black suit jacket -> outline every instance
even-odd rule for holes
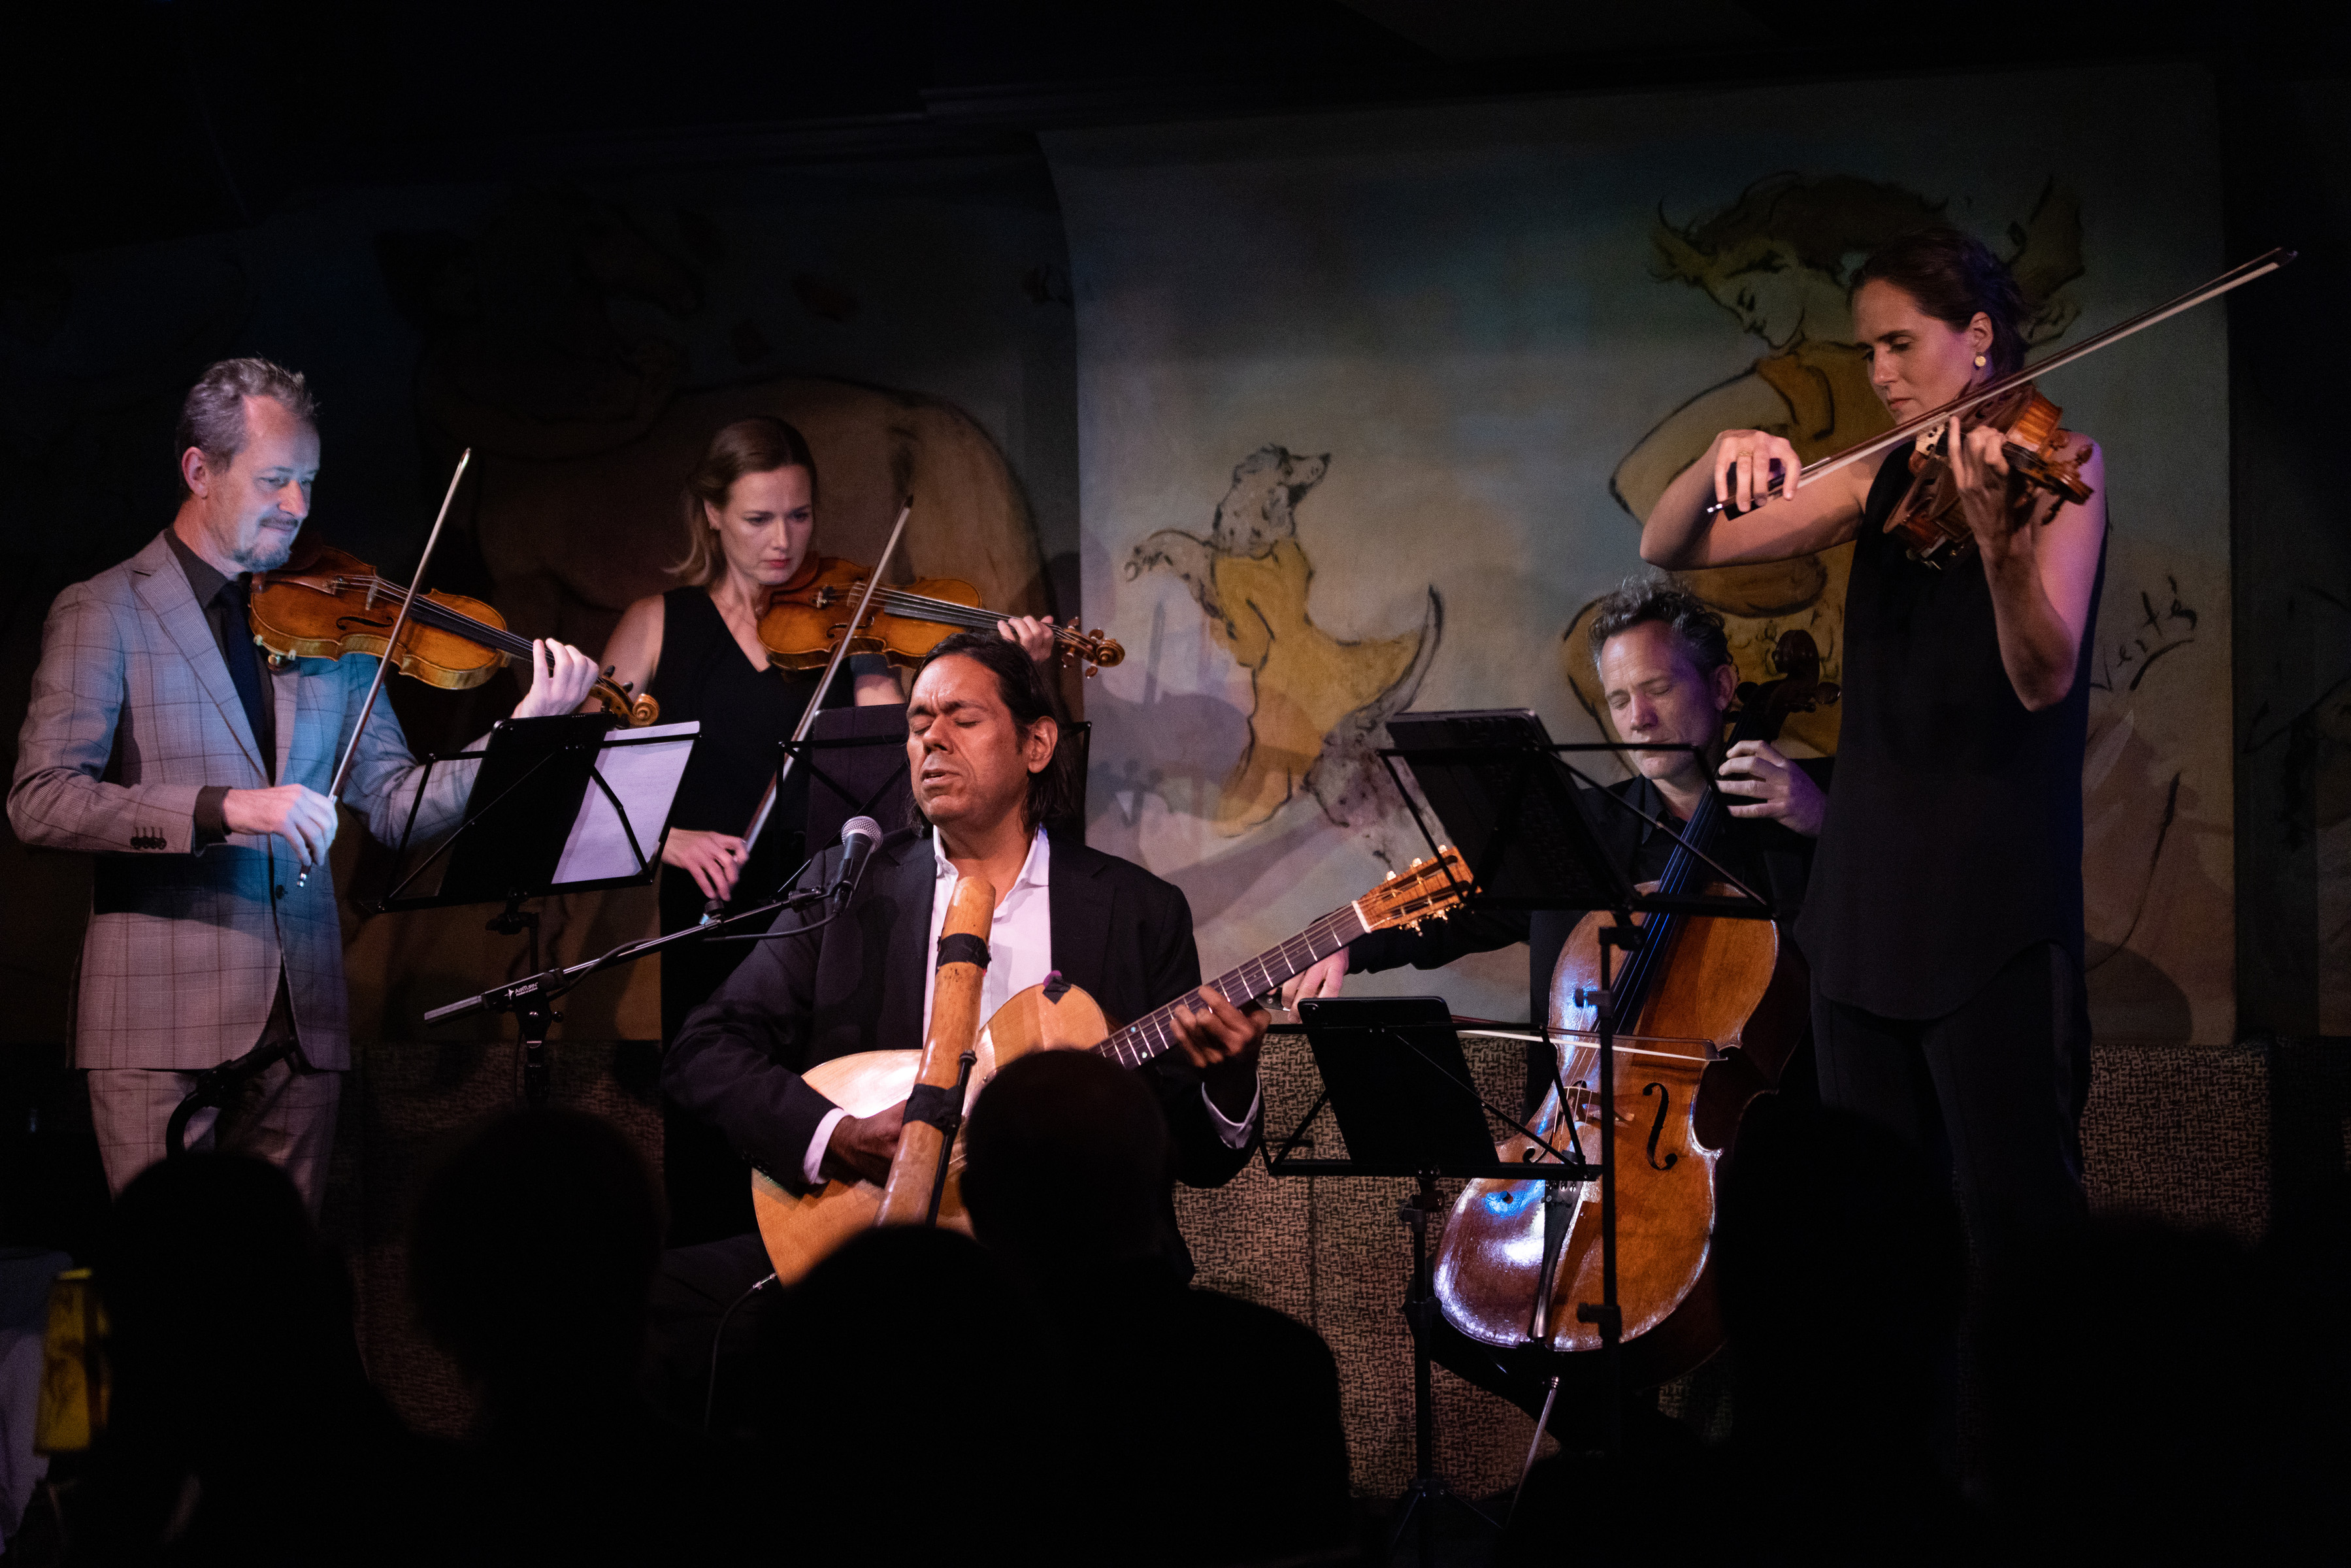
[[[916,837],[877,850],[844,914],[817,932],[763,939],[709,1001],[688,1016],[664,1059],[661,1083],[672,1100],[718,1126],[737,1150],[786,1187],[800,1191],[803,1157],[819,1123],[834,1107],[800,1076],[818,1063],[863,1051],[919,1048],[935,862],[930,839]],[[1053,966],[1097,1001],[1114,1022],[1135,1019],[1198,987],[1201,979],[1189,906],[1180,890],[1131,862],[1056,836],[1050,848],[1049,900]],[[1195,1187],[1221,1186],[1248,1164],[1250,1150],[1225,1145],[1211,1119],[1196,1071],[1169,1054],[1141,1068],[1165,1112],[1175,1151],[1174,1176]],[[1175,1225],[1172,1197],[1164,1214],[1171,1258],[1188,1279],[1191,1262]],[[808,873],[810,886],[831,880],[840,852],[828,851]],[[807,918],[788,911],[772,929],[790,932]]]

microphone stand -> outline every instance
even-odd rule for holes
[[[558,966],[490,988],[472,997],[425,1012],[423,1021],[429,1025],[477,1012],[510,1012],[515,1015],[524,1055],[524,1086],[527,1102],[535,1108],[545,1106],[550,1088],[546,1047],[549,1027],[561,1019],[552,1007],[555,1000],[591,975],[627,964],[680,941],[707,938],[716,931],[831,901],[840,889],[831,886],[785,895],[757,907],[661,936],[623,943],[596,957],[568,966]],[[778,936],[815,930],[832,916],[823,919]]]

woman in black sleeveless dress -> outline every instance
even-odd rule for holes
[[[1843,716],[1836,774],[1799,934],[1813,971],[1815,1044],[1823,1098],[1887,1124],[1953,1165],[1973,1236],[1987,1257],[2082,1212],[2078,1119],[2087,1083],[2080,785],[2087,706],[2087,656],[2103,572],[2105,516],[2102,455],[2079,436],[2074,453],[2093,499],[2058,507],[2044,524],[2015,527],[1998,431],[1971,431],[1955,456],[1965,514],[1980,558],[1939,570],[1913,560],[1883,526],[1909,485],[1908,447],[1796,488],[1797,454],[1784,438],[1731,430],[1668,487],[1644,525],[1643,556],[1681,569],[1768,561],[1855,543],[1844,628]],[[2020,296],[2005,270],[1978,240],[1941,225],[1892,241],[1855,273],[1852,305],[1876,391],[1898,423],[2021,364]],[[1702,508],[1718,497],[1754,509],[1709,520]]]
[[[811,556],[819,486],[814,459],[801,433],[780,419],[753,416],[721,428],[687,479],[683,498],[686,552],[673,572],[684,585],[629,605],[604,652],[616,678],[658,699],[663,723],[700,720],[702,731],[673,810],[658,894],[664,934],[695,925],[712,897],[745,907],[768,897],[804,856],[805,783],[795,779],[779,798],[758,845],[742,839],[779,757],[817,689],[821,671],[790,672],[771,666],[757,631],[770,590],[789,581]],[[752,1226],[746,1166],[707,1123],[665,1106],[664,1175],[674,1246],[737,1235]],[[750,950],[746,943],[686,943],[661,955],[663,1040],[673,1039],[686,1015],[708,998]],[[837,676],[824,706],[903,703],[899,678],[880,655],[852,655]],[[1034,655],[1051,649],[1050,623],[1025,617],[1006,627]]]

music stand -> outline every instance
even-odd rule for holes
[[[375,907],[384,913],[503,901],[506,908],[486,927],[503,935],[528,934],[530,971],[539,970],[538,915],[520,908],[525,901],[559,894],[644,884],[657,873],[670,811],[700,727],[698,722],[620,729],[604,715],[568,715],[500,721],[481,749],[426,759],[394,854],[406,869]],[[459,827],[410,865],[417,819],[435,767],[475,759],[479,764]],[[515,1007],[523,1046],[525,1092],[531,1104],[543,1104],[549,1089],[545,1035],[557,1015],[542,1005]],[[409,893],[431,878],[429,892]]]
[[[869,705],[830,708],[818,715],[806,739],[784,747],[800,757],[798,770],[809,779],[806,842],[812,849],[837,841],[843,824],[855,816],[869,816],[888,830],[913,823],[913,800],[905,753],[908,727],[904,705]]]
[[[1433,1563],[1435,1543],[1425,1511],[1453,1505],[1493,1529],[1498,1525],[1435,1475],[1431,1339],[1440,1317],[1426,1228],[1442,1205],[1435,1186],[1438,1177],[1543,1180],[1550,1194],[1593,1179],[1595,1173],[1572,1144],[1562,1163],[1510,1165],[1497,1158],[1488,1116],[1533,1136],[1518,1120],[1482,1099],[1470,1075],[1447,1004],[1441,998],[1308,998],[1298,1009],[1322,1081],[1322,1092],[1276,1152],[1264,1156],[1272,1176],[1412,1176],[1417,1192],[1396,1210],[1413,1238],[1413,1280],[1403,1309],[1415,1343],[1416,1469],[1391,1533],[1389,1556],[1416,1517],[1421,1521],[1417,1552],[1423,1564]],[[1349,1155],[1345,1159],[1299,1159],[1295,1153],[1326,1105],[1330,1106]],[[1546,1226],[1556,1218],[1555,1205],[1545,1203]]]
[[[1435,857],[1439,850],[1421,808],[1434,810],[1463,855],[1474,885],[1469,901],[1518,909],[1612,910],[1618,918],[1599,932],[1600,987],[1578,990],[1573,1000],[1595,1010],[1601,1128],[1615,1128],[1614,1038],[1618,1023],[1613,994],[1611,949],[1637,950],[1644,941],[1633,912],[1770,919],[1773,904],[1669,824],[1641,810],[1562,759],[1567,753],[1703,752],[1702,747],[1667,744],[1554,744],[1531,709],[1403,714],[1387,721],[1394,745],[1378,752]],[[1641,894],[1594,835],[1590,810],[1604,800],[1665,832],[1739,891],[1736,896]],[[1597,1328],[1605,1374],[1604,1447],[1612,1455],[1621,1451],[1621,1310],[1617,1298],[1614,1135],[1600,1139],[1602,1301],[1576,1303],[1576,1318]],[[1559,1192],[1555,1185],[1546,1199],[1546,1243],[1530,1343],[1548,1343],[1556,1262],[1547,1209]],[[1562,1107],[1568,1101],[1552,1045],[1553,1071]],[[1399,760],[1409,769],[1410,783],[1395,770]]]

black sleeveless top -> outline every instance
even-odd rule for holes
[[[665,592],[662,651],[648,690],[661,704],[660,723],[699,720],[704,727],[676,795],[672,827],[742,834],[779,761],[778,745],[790,738],[822,673],[753,668],[705,589],[688,586]],[[744,877],[747,884],[768,871],[767,861],[792,855],[776,873],[788,873],[798,862],[799,828],[808,811],[805,779],[797,768],[772,815],[767,840],[786,841],[764,845]],[[837,674],[827,706],[845,706],[852,701],[854,657]],[[674,880],[691,881],[681,872]]]
[[[1845,611],[1842,728],[1826,816],[1798,936],[1822,995],[1890,1018],[1931,1019],[1956,1010],[2022,948],[2054,942],[2080,962],[2084,946],[2082,774],[2089,685],[2087,674],[2105,557],[2103,540],[2074,687],[2059,705],[2034,714],[2022,705],[2001,664],[1989,581],[1973,558],[1939,570],[1908,559],[1903,542],[1882,527],[1910,483],[1907,444],[1887,455],[1869,494],[1854,555]]]

